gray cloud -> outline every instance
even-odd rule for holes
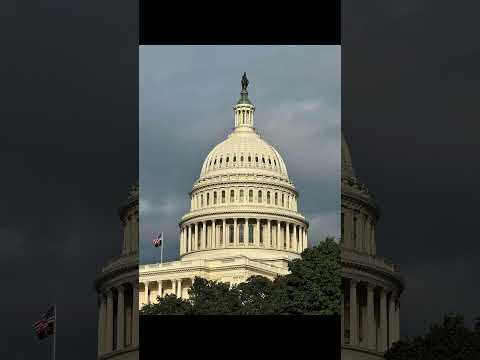
[[[311,223],[309,239],[315,242],[327,235],[339,235],[340,120],[340,46],[141,46],[140,51],[140,156],[141,222],[140,240],[141,262],[158,261],[158,251],[151,245],[152,233],[163,230],[166,239],[164,259],[173,260],[178,256],[178,220],[189,208],[188,193],[198,176],[205,157],[212,148],[226,137],[233,127],[233,115],[232,108],[239,96],[241,74],[246,71],[250,80],[249,96],[256,106],[255,125],[261,136],[277,148],[286,162],[290,177],[300,192],[300,209]]]

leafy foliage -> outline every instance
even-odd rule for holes
[[[480,359],[480,331],[477,329],[470,329],[465,327],[463,317],[459,315],[446,315],[442,324],[435,324],[430,327],[429,333],[422,337],[416,337],[412,339],[406,339],[396,343],[385,354],[385,360],[476,360]]]
[[[184,314],[188,315],[231,314],[256,315],[265,314],[315,314],[324,315],[339,314],[341,299],[341,275],[340,250],[338,245],[333,238],[328,238],[312,249],[305,249],[301,258],[289,262],[290,275],[279,276],[273,281],[261,276],[252,276],[247,281],[234,286],[229,284],[196,277],[194,283],[189,291],[189,300],[178,299],[173,295],[168,295],[163,298],[158,299],[158,304],[145,305],[141,310],[141,314]]]

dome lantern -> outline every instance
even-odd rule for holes
[[[247,89],[249,81],[244,71],[241,82],[242,90],[240,94],[240,98],[234,108],[234,119],[235,131],[254,131],[253,122],[253,116],[255,109],[254,105],[251,102],[248,97],[248,93]]]

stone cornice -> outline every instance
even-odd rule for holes
[[[279,177],[250,173],[248,174],[220,175],[209,178],[204,178],[195,182],[190,195],[195,192],[213,186],[231,186],[231,185],[248,187],[253,185],[268,186],[274,186],[278,187],[278,190],[287,189],[298,196],[298,193],[293,183],[290,181],[285,180]]]
[[[194,219],[200,221],[216,220],[220,220],[219,218],[235,215],[235,217],[266,217],[271,216],[274,221],[276,217],[282,217],[289,218],[307,226],[307,229],[309,225],[304,216],[297,212],[286,210],[279,208],[265,207],[263,210],[261,205],[252,206],[238,205],[236,206],[221,207],[217,209],[211,208],[204,210],[197,210],[188,213],[182,217],[179,223],[179,226]]]

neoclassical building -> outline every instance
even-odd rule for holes
[[[171,262],[140,265],[139,306],[155,301],[157,297],[173,293],[180,297],[188,297],[188,291],[195,276],[234,284],[244,281],[252,275],[261,275],[271,279],[288,273],[287,261],[300,257],[300,253],[307,247],[308,222],[298,210],[298,192],[289,177],[286,166],[279,152],[259,135],[254,126],[255,107],[248,98],[248,81],[244,73],[240,98],[233,108],[234,128],[226,139],[214,147],[204,161],[199,177],[195,182],[189,196],[191,209],[179,221],[180,260]]]
[[[117,360],[139,360],[139,313],[138,304],[139,300],[138,285],[138,241],[139,219],[139,200],[138,183],[130,189],[127,201],[120,207],[119,214],[123,227],[123,247],[121,256],[112,260],[103,267],[95,282],[95,286],[98,296],[98,359],[104,360],[108,359]]]
[[[405,286],[397,266],[382,258],[377,256],[375,230],[379,217],[379,210],[367,188],[357,179],[352,164],[351,155],[347,144],[342,134],[341,156],[342,160],[341,191],[341,239],[342,261],[342,288],[343,294],[341,311],[342,319],[341,327],[342,355],[342,360],[366,360],[383,359],[383,353],[400,337],[400,296]]]

